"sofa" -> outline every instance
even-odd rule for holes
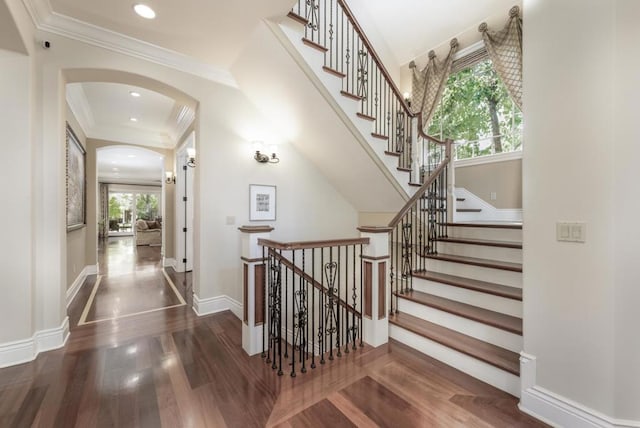
[[[135,234],[136,245],[139,246],[145,245],[152,246],[159,246],[162,242],[162,224],[158,221],[149,221],[140,219],[136,221]]]

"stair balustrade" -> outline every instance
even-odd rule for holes
[[[265,280],[265,297],[259,304],[263,305],[266,318],[262,334],[262,358],[280,375],[290,369],[290,376],[295,377],[298,371],[304,373],[310,369],[363,346],[363,328],[362,309],[364,305],[362,263],[363,245],[370,243],[367,237],[341,240],[297,242],[284,243],[266,239],[257,239],[257,245],[262,247],[263,261],[266,265]]]

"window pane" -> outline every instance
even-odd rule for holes
[[[130,230],[131,226],[133,211],[133,194],[129,193],[109,193],[109,230],[116,232]]]
[[[158,208],[158,196],[154,194],[138,194],[136,197],[136,207],[137,215],[138,219],[150,220],[154,220],[158,217],[159,213]]]

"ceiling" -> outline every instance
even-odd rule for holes
[[[152,20],[143,19],[133,12],[133,1],[77,0],[50,0],[51,6],[54,12],[158,46],[188,55],[202,62],[228,69],[239,54],[251,35],[251,31],[264,17],[284,16],[296,0],[180,0],[154,0],[140,1],[154,8],[157,17]]]
[[[403,65],[437,47],[470,28],[477,28],[480,23],[488,17],[503,12],[506,21],[510,7],[520,2],[516,0],[398,0],[394,1],[384,0],[360,0],[367,10],[372,22],[393,53],[399,65]]]
[[[72,83],[67,85],[67,101],[88,138],[98,139],[165,148],[173,148],[193,120],[195,113],[194,108],[177,102],[173,99],[159,93],[142,88],[124,84],[87,82],[89,83]],[[131,92],[138,93],[140,97],[132,97]]]
[[[159,185],[162,182],[164,161],[162,156],[155,152],[135,147],[116,146],[99,149],[97,153],[97,159],[98,181],[112,183],[151,184]]]

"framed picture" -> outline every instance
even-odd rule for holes
[[[86,153],[79,141],[76,135],[68,123],[66,125],[66,202],[67,232],[84,227],[86,224]]]
[[[276,220],[276,186],[268,185],[258,185],[250,184],[250,221],[263,221]]]

